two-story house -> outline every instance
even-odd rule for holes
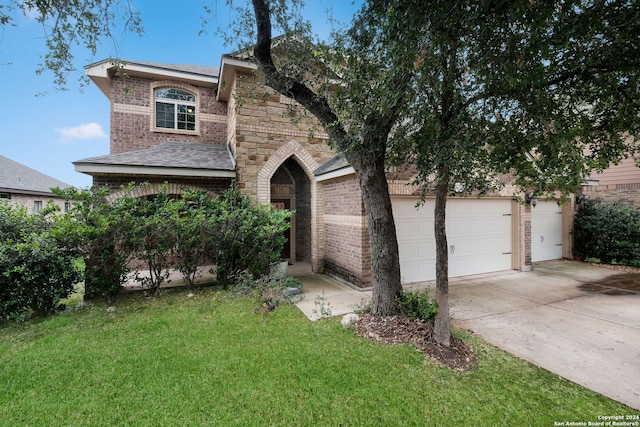
[[[137,192],[140,197],[156,194],[162,183],[169,182],[171,192],[180,193],[184,187],[219,194],[233,182],[255,201],[294,210],[287,256],[292,262],[308,262],[314,272],[325,272],[363,289],[371,284],[370,252],[364,207],[353,169],[329,148],[327,136],[315,119],[290,99],[275,93],[257,80],[254,63],[223,55],[220,68],[199,66],[127,61],[122,69],[107,60],[86,66],[87,74],[109,99],[111,120],[110,154],[74,161],[76,170],[92,176],[94,185],[109,186],[116,198],[121,186],[132,181],[149,183]],[[508,185],[503,191],[484,198],[453,198],[448,202],[447,228],[450,251],[450,273],[451,277],[512,269],[529,270],[532,262],[570,256],[569,234],[572,206],[560,207],[554,202],[539,201],[536,208],[514,200],[516,189]],[[429,199],[421,209],[414,208],[419,199],[409,177],[390,176],[389,182],[398,233],[403,281],[407,283],[435,279],[435,251],[433,232],[433,201]]]

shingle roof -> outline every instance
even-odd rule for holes
[[[8,158],[0,155],[0,190],[4,190],[10,192],[30,194],[28,193],[38,193],[51,194],[50,189],[54,187],[66,188],[71,186],[63,182]]]
[[[198,74],[209,77],[213,76],[216,77],[219,75],[219,67],[184,64],[176,64],[155,62],[139,61],[132,61],[122,60],[126,64],[134,64],[157,68],[175,71],[188,72],[186,73]]]
[[[235,165],[232,157],[226,145],[182,142],[166,142],[147,149],[83,159],[73,162],[74,165],[85,164],[135,166],[197,169],[235,171]]]
[[[331,159],[319,167],[314,171],[314,175],[319,176],[331,172],[338,170],[343,169],[350,167],[350,165],[342,153],[339,153]]]

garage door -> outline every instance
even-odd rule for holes
[[[539,201],[537,206],[531,209],[531,243],[532,261],[535,262],[562,258],[562,209],[556,202],[550,201]]]
[[[449,200],[447,204],[447,218],[446,222],[449,251],[449,276],[453,277],[511,269],[511,202],[507,200],[477,200]],[[417,199],[392,199],[398,238],[402,279],[403,283],[409,283],[435,279],[435,245],[433,215],[434,201],[427,201],[419,210],[415,207]]]

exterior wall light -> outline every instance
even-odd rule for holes
[[[579,205],[588,198],[588,196],[583,194],[578,194],[575,199],[576,203],[577,204]]]
[[[527,192],[525,195],[525,199],[526,203],[530,205],[535,208],[536,204],[537,206],[537,201],[538,197],[532,192]]]

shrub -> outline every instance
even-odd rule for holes
[[[413,291],[401,290],[396,299],[399,305],[400,310],[402,314],[411,319],[419,319],[425,321],[434,318],[437,312],[437,303],[429,297],[427,290],[421,291]]]
[[[156,297],[159,293],[161,285],[168,281],[169,269],[172,265],[172,252],[176,243],[176,219],[171,196],[164,189],[151,199],[132,199],[133,214],[136,218],[131,223],[131,229],[129,235],[129,241],[132,247],[135,258],[145,263],[149,272],[149,277],[136,277],[142,284],[152,290]]]
[[[176,227],[176,238],[174,250],[174,258],[177,268],[181,273],[188,288],[193,290],[198,275],[199,267],[208,262],[207,253],[207,243],[210,233],[208,228],[207,213],[205,208],[208,197],[204,193],[185,192],[182,199],[175,201],[177,214],[175,223]]]
[[[72,237],[85,262],[85,298],[103,297],[110,304],[114,304],[117,296],[126,280],[130,271],[129,262],[132,256],[132,249],[129,239],[130,229],[133,222],[131,205],[133,199],[129,198],[119,199],[110,204],[105,199],[109,192],[107,188],[80,190],[69,188],[64,190],[54,189],[55,194],[72,202],[72,208],[64,217],[65,234]]]
[[[575,216],[574,225],[574,255],[586,258],[595,258],[604,263],[613,264],[622,264],[640,267],[640,209],[628,204],[617,202],[606,203],[600,200],[586,200],[581,203],[578,211]]]
[[[211,233],[209,240],[209,257],[216,266],[215,271],[218,280],[225,288],[237,280],[239,273],[245,272],[254,277],[259,277],[268,273],[271,265],[279,261],[282,248],[285,242],[284,232],[289,226],[287,219],[292,215],[290,211],[273,209],[270,205],[252,205],[250,199],[246,196],[241,195],[237,189],[231,188],[224,193],[219,199],[212,199],[212,204],[209,208],[209,229]]]
[[[50,210],[45,210],[42,214],[31,216],[24,209],[16,208],[6,204],[0,204],[0,235],[4,236],[0,252],[0,320],[21,317],[30,309],[34,315],[46,315],[57,309],[60,300],[68,297],[74,290],[74,285],[82,279],[82,274],[76,262],[79,252],[73,243],[74,239],[64,232],[65,228],[61,226],[62,217],[56,215]]]

